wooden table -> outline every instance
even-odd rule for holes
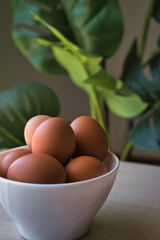
[[[89,232],[80,240],[160,240],[160,167],[156,166],[142,164],[138,164],[126,162],[121,162],[120,169],[115,184],[108,198],[101,209],[93,220]],[[22,240],[13,222],[0,205],[0,240]]]

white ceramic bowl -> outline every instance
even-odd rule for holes
[[[92,219],[101,207],[108,195],[114,183],[119,167],[119,160],[113,153],[109,153],[104,161],[109,171],[107,174],[93,179],[74,183],[58,184],[46,184],[48,185],[23,183],[5,179],[0,176],[0,202],[17,226],[19,232],[25,239],[32,240],[74,240],[79,238],[86,233],[90,225]],[[5,156],[10,150],[0,154],[0,162]]]

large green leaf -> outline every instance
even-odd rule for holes
[[[150,112],[147,112],[136,125],[133,129],[130,135],[130,140],[133,144],[135,146],[138,148],[140,148],[146,150],[156,150],[160,149],[160,102],[157,102]]]
[[[95,87],[96,90],[99,94],[104,100],[111,111],[120,116],[126,118],[132,118],[138,115],[144,111],[147,108],[148,104],[142,101],[140,97],[131,91],[122,81],[117,79],[105,71],[105,70],[101,69],[99,72],[92,76],[88,79],[85,82],[90,84]]]
[[[90,52],[90,53],[94,53],[107,58],[113,55],[116,51],[120,44],[122,38],[123,32],[123,18],[121,10],[117,0],[102,0],[98,1],[88,0],[89,1],[83,0],[60,0],[66,12],[70,25],[75,37],[77,42],[80,47]]]
[[[138,94],[144,101],[152,104],[154,102],[158,99],[158,97],[154,91],[154,84],[158,85],[155,82],[153,78],[151,82],[145,75],[143,69],[141,65],[140,60],[137,55],[137,46],[135,41],[126,59],[124,64],[123,71],[121,79],[131,88],[131,90]]]
[[[99,89],[100,93],[103,97],[110,110],[117,115],[124,118],[132,118],[137,116],[143,112],[147,107],[148,105],[147,103],[143,102],[139,96],[135,95],[124,96],[116,94],[113,92],[102,89]]]
[[[33,12],[41,16],[44,20],[57,29],[66,37],[73,42],[75,42],[82,48],[87,51],[98,54],[106,58],[114,54],[119,46],[123,32],[123,20],[121,11],[117,0],[106,0],[96,1],[74,0],[66,1],[56,0],[52,1],[48,0],[34,0],[30,1],[22,0],[10,0],[12,15],[12,35],[16,45],[36,69],[45,73],[52,74],[65,74],[64,70],[56,61],[50,47],[44,47],[38,44],[34,39],[41,38],[55,42],[58,39],[53,35],[44,30],[40,22],[34,20],[31,14]]]
[[[97,92],[101,95],[106,102],[108,106],[111,110],[112,111],[122,117],[129,118],[130,118],[134,117],[142,112],[146,109],[147,105],[147,104],[142,101],[137,95],[130,91],[122,85],[125,85],[119,80],[118,84],[110,82],[110,84],[106,84],[106,88],[105,90],[104,86],[100,87],[90,81],[92,77],[91,76],[88,80],[88,74],[85,67],[77,57],[63,48],[56,46],[52,47],[52,48],[57,59],[68,72],[72,79],[74,83],[86,91],[91,95],[92,95],[92,87],[90,86],[96,86],[96,88]],[[120,93],[124,92],[124,94],[130,94],[129,96],[125,95],[125,96],[118,95],[114,92],[122,92]],[[111,91],[107,90],[109,89],[113,91]],[[90,83],[91,84],[86,84],[86,83]],[[100,72],[103,71],[102,69]]]
[[[88,83],[95,87],[99,87],[104,88],[104,89],[113,91],[113,92],[125,95],[129,94],[130,95],[134,95],[134,94],[129,88],[129,87],[120,80],[116,78],[110,74],[105,70],[101,68],[100,71],[97,72],[85,81],[85,83]]]
[[[48,47],[45,48],[37,43],[36,40],[38,37],[43,38],[48,40],[57,41],[57,38],[45,30],[44,29],[40,22],[35,21],[31,13],[32,12],[36,13],[43,17],[49,23],[54,26],[58,29],[66,36],[73,40],[74,39],[71,31],[65,14],[62,8],[59,0],[49,1],[51,0],[44,0],[46,1],[38,0],[29,1],[23,0],[10,0],[11,5],[12,17],[12,35],[16,45],[21,51],[25,56],[33,65],[38,70],[48,74],[64,74],[64,70],[56,61],[53,56],[51,49]]]
[[[39,82],[27,82],[23,83],[23,82],[17,84],[17,89],[27,98],[29,106],[28,110],[26,109],[24,109],[28,111],[25,111],[26,116],[25,116],[27,119],[34,115],[42,114],[42,113],[47,115],[56,116],[59,114],[60,110],[60,104],[58,98],[55,93],[51,88],[44,84]]]
[[[147,63],[150,71],[150,77],[146,77],[144,73],[143,68],[137,55],[136,43],[135,42],[125,62],[122,78],[131,88],[135,92],[140,96],[147,102],[149,107],[145,113],[139,119],[135,126],[134,126],[130,136],[130,140],[136,147],[147,150],[152,150],[160,148],[160,105],[159,101],[160,95],[160,54],[157,50]]]
[[[41,45],[45,46],[49,46],[52,50],[55,57],[57,61],[68,73],[70,76],[72,80],[76,85],[84,90],[88,93],[91,94],[92,90],[91,86],[85,84],[85,80],[91,75],[95,74],[101,69],[100,62],[102,61],[102,57],[97,56],[87,53],[74,44],[63,35],[57,29],[50,25],[40,17],[38,15],[34,14],[33,14],[35,19],[43,24],[46,28],[52,32],[52,34],[58,38],[60,42],[59,44],[41,39],[37,39],[37,40]]]
[[[76,45],[72,45],[72,43],[68,40],[56,29],[48,24],[42,19],[38,16],[34,14],[35,19],[36,19],[45,25],[61,42],[59,45],[39,39],[40,43],[44,45],[47,45],[51,47],[57,60],[67,71],[75,84],[83,89],[88,92],[90,96],[94,96],[94,92],[93,88],[96,87],[97,92],[102,96],[111,110],[115,113],[122,117],[130,118],[134,117],[142,112],[146,109],[147,105],[136,95],[127,88],[122,81],[118,80],[109,74],[99,66],[101,58],[94,56],[90,55],[86,55],[82,52],[80,50]],[[118,95],[115,93],[121,93],[126,95],[129,94],[129,96],[124,96]]]
[[[31,82],[24,82],[22,83],[18,83],[15,88],[4,92],[0,92],[0,148],[7,148],[19,146],[24,144],[24,127],[27,121],[32,117],[36,115],[43,114],[53,116],[57,116],[60,109],[60,105],[57,97],[53,91],[47,86],[41,83]]]
[[[160,1],[159,0],[155,0],[155,2],[153,10],[153,16],[158,23],[160,23]]]
[[[84,80],[88,78],[88,75],[86,70],[80,60],[73,54],[65,49],[61,47],[56,46],[52,46],[53,53],[54,53],[58,62],[66,69],[74,83],[81,88],[87,91],[89,88],[89,87],[83,84]]]

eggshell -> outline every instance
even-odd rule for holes
[[[32,140],[32,149],[33,153],[45,153],[55,157],[56,158],[63,164],[70,159],[73,155],[75,150],[76,142],[74,134],[72,129],[68,123],[63,119],[59,118],[50,118],[44,122],[39,125],[34,134]]]
[[[66,177],[64,168],[59,161],[55,158],[46,154],[28,154],[30,155],[26,155],[19,158],[11,164],[8,170],[7,177],[7,178],[11,180],[29,183],[50,184],[63,183],[66,181]]]
[[[68,163],[65,169],[66,170],[67,182],[73,182],[82,181],[94,178],[102,175],[107,173],[108,171],[104,164],[96,158],[88,156],[81,156],[76,158],[75,158]]]
[[[31,146],[32,138],[35,131],[40,124],[46,120],[50,118],[50,116],[44,115],[38,115],[33,117],[26,123],[26,125],[24,131],[24,136],[26,143],[30,148]]]
[[[8,154],[5,157],[2,161],[0,167],[0,176],[6,178],[7,178],[7,172],[9,167],[14,161],[20,157],[31,153],[31,149],[28,147],[24,147],[22,148],[16,149],[12,151]]]
[[[76,146],[75,157],[78,156],[86,155],[95,157],[102,161],[107,153],[108,145],[108,141],[105,132],[101,126],[97,121],[90,117],[86,116],[81,116],[77,118],[71,123],[71,126],[74,132],[76,139]]]

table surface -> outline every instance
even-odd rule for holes
[[[93,220],[89,231],[81,240],[154,240],[160,240],[160,167],[149,165],[125,162],[121,162],[119,172],[115,183],[108,198]],[[5,212],[0,204],[0,240],[22,240],[23,238],[19,235],[13,222]]]

